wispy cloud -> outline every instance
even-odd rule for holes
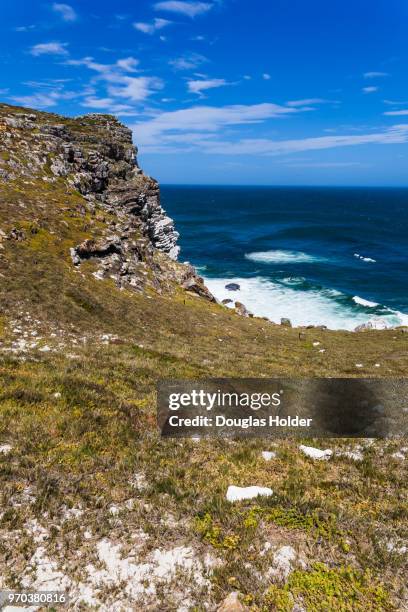
[[[98,98],[94,96],[86,96],[81,104],[84,107],[91,108],[96,110],[100,110],[107,111],[114,114],[127,115],[127,116],[136,114],[136,112],[131,105],[123,104],[118,103],[117,100],[110,97],[102,98]]]
[[[399,144],[408,142],[408,124],[396,125],[386,130],[375,133],[356,135],[325,136],[286,140],[256,139],[243,139],[236,142],[215,141],[202,143],[207,153],[229,155],[249,155],[253,154],[264,155],[281,155],[316,150],[322,150],[343,147],[374,144]]]
[[[169,65],[173,67],[176,70],[182,71],[187,70],[194,70],[203,64],[209,61],[206,57],[200,54],[196,53],[188,53],[169,61]]]
[[[376,92],[379,90],[379,87],[373,86],[370,86],[362,88],[362,92],[366,94],[368,94]]]
[[[290,115],[300,111],[272,103],[264,103],[253,105],[233,105],[221,107],[197,106],[171,112],[166,112],[159,114],[145,122],[141,122],[134,126],[138,143],[147,146],[156,146],[161,143],[165,145],[176,140],[183,141],[187,138],[193,142],[195,137],[199,141],[203,138],[212,138],[218,131],[227,126],[233,126],[249,124],[257,124],[267,119]],[[191,137],[191,133],[196,135]]]
[[[373,71],[369,72],[365,72],[363,75],[363,76],[365,79],[382,78],[390,76],[389,73],[378,71]]]
[[[150,76],[130,76],[124,73],[135,71],[139,63],[137,59],[131,57],[120,59],[114,64],[104,64],[96,62],[92,57],[86,57],[79,60],[67,60],[65,65],[78,66],[85,66],[96,73],[95,82],[105,81],[107,85],[107,90],[109,97],[125,99],[135,102],[139,102],[143,101],[147,98],[155,91],[162,89],[164,85],[162,80],[156,77]],[[101,99],[107,99],[106,97]]]
[[[127,72],[136,72],[138,66],[140,62],[139,61],[133,57],[128,57],[126,58],[120,59],[116,62],[116,66],[121,69]]]
[[[331,103],[335,102],[335,101],[323,99],[321,98],[305,98],[307,99],[294,100],[286,102],[287,106],[296,108],[297,107],[298,107],[321,104]]]
[[[18,26],[14,28],[14,31],[19,32],[27,32],[32,30],[35,29],[36,26],[33,24],[29,24],[31,25],[23,26]]]
[[[197,16],[205,13],[209,11],[214,5],[210,3],[205,2],[193,1],[189,1],[167,0],[168,1],[157,2],[154,6],[155,10],[159,11],[163,11],[181,14],[193,18]]]
[[[295,162],[290,162],[285,165],[295,168],[344,168],[356,166],[360,166],[364,165],[360,162],[299,162],[293,161]]]
[[[304,107],[297,108],[265,103],[256,105],[235,105],[222,107],[196,106],[186,109],[159,114],[144,122],[140,122],[133,126],[138,143],[143,146],[145,152],[154,152],[171,153],[178,150],[196,150],[202,153],[225,155],[254,155],[275,156],[345,147],[380,144],[399,144],[408,142],[408,123],[369,133],[354,133],[293,139],[248,138],[233,140],[223,140],[224,130],[230,127],[263,123],[266,120],[304,111]]]
[[[151,23],[143,22],[136,22],[132,25],[135,29],[149,35],[151,35],[165,27],[169,26],[172,22],[168,20],[159,18],[155,18]]]
[[[206,79],[204,80],[192,80],[187,83],[189,92],[201,95],[203,91],[228,85],[230,84],[224,79]]]
[[[119,79],[119,84],[116,86],[111,85],[108,89],[109,94],[115,97],[128,99],[134,102],[139,102],[144,100],[150,96],[155,91],[162,89],[164,85],[161,79],[154,77],[140,76],[142,77],[129,77],[125,76]]]
[[[262,78],[265,80],[269,80],[271,79],[271,75],[267,73],[263,73]]]
[[[67,22],[73,22],[77,20],[78,16],[73,7],[67,4],[63,3],[52,3],[52,10],[60,15],[63,20]]]
[[[383,114],[387,116],[407,116],[408,114],[408,109],[399,109],[401,110],[396,110],[384,112]]]
[[[68,100],[76,98],[80,95],[76,92],[68,92],[58,88],[53,91],[39,91],[28,95],[14,96],[11,99],[16,102],[25,106],[36,108],[47,108],[55,106],[62,100]]]
[[[408,105],[408,101],[394,101],[386,99],[382,101],[385,102],[383,103],[389,105],[394,106],[403,106]]]
[[[35,56],[46,55],[46,54],[53,55],[68,55],[67,47],[68,43],[63,43],[55,41],[54,42],[42,43],[33,46],[30,50],[31,55]]]

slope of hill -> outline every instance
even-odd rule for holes
[[[314,461],[301,453],[295,441],[160,441],[155,424],[155,383],[162,378],[200,378],[210,376],[405,376],[408,365],[408,335],[401,329],[356,333],[282,327],[261,319],[244,317],[216,303],[192,267],[177,262],[177,231],[161,207],[158,184],[138,168],[129,130],[109,115],[91,115],[74,119],[0,104],[0,446],[1,500],[0,587],[69,590],[72,609],[216,610],[230,592],[239,592],[241,601],[223,610],[377,610],[406,609],[408,603],[404,576],[407,569],[407,445],[400,441],[325,441],[336,452],[329,461]],[[231,504],[225,500],[229,484],[270,486],[273,496]],[[276,455],[268,462],[261,453],[267,449]]]

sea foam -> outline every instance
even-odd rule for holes
[[[355,296],[352,298],[355,303],[360,305],[363,306],[371,308],[379,306],[379,304],[378,303],[367,300],[358,296]]]
[[[304,263],[320,261],[325,261],[324,258],[319,257],[299,251],[279,250],[271,250],[269,251],[253,252],[244,255],[246,259],[259,263],[283,264],[300,263]]]
[[[205,280],[206,285],[217,299],[233,298],[245,304],[248,310],[257,316],[264,316],[279,324],[282,317],[288,317],[294,326],[325,325],[331,329],[354,330],[357,326],[368,322],[374,315],[370,312],[365,312],[354,305],[357,301],[336,290],[330,289],[315,289],[303,290],[271,281],[263,277],[241,278],[207,278]],[[390,327],[408,324],[408,315],[383,307],[378,308],[382,311],[378,314],[386,323]],[[229,283],[237,283],[240,287],[239,291],[229,292],[224,286]],[[233,307],[233,303],[228,306]]]

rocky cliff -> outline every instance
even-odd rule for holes
[[[143,173],[137,162],[137,148],[132,144],[132,132],[113,116],[93,114],[72,119],[46,113],[31,112],[0,104],[0,139],[2,152],[0,158],[0,182],[12,184],[22,180],[26,185],[39,180],[59,187],[64,186],[67,192],[82,196],[82,215],[101,222],[105,227],[94,236],[90,222],[87,238],[78,244],[72,244],[69,249],[73,265],[79,269],[85,260],[94,262],[94,276],[99,279],[113,278],[118,287],[141,291],[150,287],[160,292],[170,290],[175,283],[208,299],[213,298],[191,266],[178,263],[178,233],[171,218],[167,216],[160,202],[160,190],[157,182]]]

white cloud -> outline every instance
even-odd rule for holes
[[[223,86],[229,85],[230,84],[224,80],[226,79],[207,79],[205,80],[192,80],[187,82],[189,92],[201,95],[202,91]]]
[[[320,136],[296,139],[278,140],[266,138],[250,138],[226,141],[222,139],[223,129],[236,126],[262,123],[268,119],[285,116],[295,113],[303,112],[305,108],[293,108],[267,103],[255,105],[234,105],[222,107],[198,106],[176,111],[161,113],[146,121],[137,123],[133,127],[136,140],[145,152],[172,153],[176,151],[198,151],[209,154],[230,155],[253,155],[276,156],[302,152],[363,145],[408,143],[408,124],[396,125],[381,131],[367,133]]]
[[[77,20],[77,15],[74,9],[70,5],[62,3],[53,3],[52,7],[53,11],[59,13],[62,19],[67,22],[73,22]]]
[[[356,166],[360,166],[364,165],[360,162],[298,162],[294,161],[296,162],[291,162],[284,165],[286,165],[295,168],[343,168]]]
[[[68,53],[67,48],[66,50],[67,43],[62,43],[54,41],[55,42],[43,43],[38,44],[31,47],[30,52],[33,56],[38,56],[46,54],[59,55],[67,55]]]
[[[18,26],[14,28],[14,31],[19,32],[26,32],[35,29],[36,26],[33,24],[26,26]]]
[[[403,109],[399,110],[389,111],[383,113],[384,115],[389,116],[404,116],[408,115],[408,109]]]
[[[69,100],[77,97],[81,94],[74,92],[65,92],[61,89],[57,89],[53,91],[37,92],[24,96],[13,96],[11,99],[25,106],[36,108],[46,108],[56,106],[60,100]]]
[[[301,139],[283,140],[257,139],[244,139],[236,142],[208,141],[201,144],[207,153],[229,155],[249,155],[253,154],[264,155],[278,155],[302,152],[316,150],[322,150],[340,147],[374,144],[395,144],[408,142],[408,124],[396,125],[384,131],[370,134],[331,136],[314,137]]]
[[[79,60],[68,60],[64,63],[68,65],[78,66],[82,65],[97,73],[93,82],[104,81],[107,83],[108,97],[127,99],[133,102],[140,102],[146,99],[155,91],[162,89],[164,85],[162,80],[156,77],[150,76],[127,76],[124,72],[134,72],[139,63],[137,59],[131,57],[120,59],[114,64],[102,64],[94,61],[93,57],[86,57]],[[105,100],[108,98],[100,98]]]
[[[377,92],[379,89],[379,87],[371,86],[367,87],[362,88],[363,93],[367,94]]]
[[[259,123],[267,119],[293,114],[300,111],[271,103],[264,103],[255,105],[233,105],[221,107],[197,106],[186,109],[161,113],[147,121],[138,123],[134,127],[138,144],[155,146],[173,141],[177,138],[181,141],[190,133],[197,133],[198,143],[205,134],[214,134],[224,127],[229,126]]]
[[[98,110],[104,110],[114,114],[125,115],[135,115],[136,113],[132,106],[124,104],[120,104],[114,99],[109,97],[103,98],[99,98],[92,96],[87,96],[81,104],[82,106]]]
[[[367,72],[363,74],[363,77],[366,79],[379,78],[388,77],[390,73],[382,72],[370,71],[372,72]]]
[[[163,82],[159,79],[155,77],[148,77],[144,76],[138,77],[131,77],[123,76],[123,77],[115,79],[118,82],[119,86],[115,86],[111,85],[108,89],[109,94],[112,96],[122,98],[126,98],[134,102],[139,102],[144,100],[150,96],[155,90],[159,90],[163,88]]]
[[[408,105],[408,101],[394,101],[386,99],[382,101],[384,102],[384,104],[395,106],[403,106]]]
[[[137,66],[139,65],[139,61],[135,58],[131,57],[126,57],[128,58],[119,59],[116,63],[116,64],[120,69],[125,71],[128,72],[133,72],[137,71]]]
[[[287,103],[288,106],[293,107],[298,107],[311,105],[318,104],[322,104],[332,102],[332,101],[324,99],[318,98],[307,98],[309,99],[304,99],[289,101]]]
[[[164,11],[182,14],[192,18],[205,13],[209,11],[213,6],[213,4],[204,2],[192,1],[187,1],[169,0],[165,1],[159,2],[154,5],[155,10],[160,11]]]
[[[143,32],[143,33],[151,35],[167,26],[171,24],[172,22],[168,20],[159,18],[155,18],[151,23],[141,22],[137,22],[133,24],[133,27],[139,31]]]
[[[185,70],[194,70],[203,64],[209,61],[206,57],[200,54],[196,53],[189,53],[168,62],[174,69],[182,71]]]
[[[262,76],[263,79],[265,80],[269,80],[271,79],[271,75],[267,73],[264,73]]]

